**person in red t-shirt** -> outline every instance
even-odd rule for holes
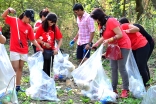
[[[2,35],[2,28],[0,26],[0,43],[3,44],[6,42],[6,38]]]
[[[41,27],[40,25],[38,29],[37,29],[35,37],[39,44],[41,44],[44,49],[43,55],[44,59],[44,63],[43,70],[49,77],[50,75],[50,71],[51,61],[52,63],[52,67],[53,65],[54,54],[55,55],[57,54],[60,47],[62,43],[62,35],[58,27],[56,26],[57,18],[56,14],[52,13],[49,13],[44,21],[43,20]],[[58,44],[56,48],[55,46],[55,40],[57,40]],[[49,55],[49,54],[45,52],[53,53]],[[42,38],[42,39],[40,38],[41,36]],[[52,61],[51,59],[52,56]]]
[[[48,8],[43,9],[42,11],[40,11],[39,15],[40,19],[35,22],[34,27],[34,36],[36,33],[36,31],[42,23],[42,21],[44,21],[49,12]],[[35,45],[31,45],[33,46],[33,49],[35,54],[38,50],[38,48],[37,50]],[[42,38],[42,37],[41,36],[41,38]]]
[[[90,15],[98,23],[100,27],[100,34],[102,37],[94,44],[93,44],[92,48],[96,47],[103,42],[104,46],[106,46],[110,44],[118,44],[118,45],[120,48],[123,58],[119,60],[114,60],[110,59],[110,61],[112,72],[112,85],[114,92],[116,92],[118,94],[117,90],[118,78],[118,69],[120,73],[122,78],[123,84],[122,88],[121,97],[124,98],[128,97],[129,87],[128,72],[127,74],[126,67],[127,57],[128,57],[131,47],[131,43],[129,38],[125,32],[120,28],[120,25],[118,21],[114,18],[107,16],[101,9],[97,8],[93,10]]]
[[[16,73],[16,91],[23,91],[20,87],[20,82],[22,74],[22,70],[24,65],[24,62],[27,61],[28,57],[28,39],[36,46],[42,51],[43,51],[42,47],[37,43],[34,37],[33,30],[30,24],[29,25],[30,21],[33,21],[34,23],[34,11],[31,9],[27,9],[18,17],[20,18],[10,16],[7,14],[12,13],[16,13],[14,9],[12,8],[8,8],[7,11],[6,9],[2,15],[2,16],[5,20],[6,24],[8,24],[10,27],[11,34],[10,43],[10,59],[13,67]]]
[[[137,65],[140,73],[142,77],[143,81],[145,87],[147,87],[150,85],[147,82],[149,81],[150,77],[148,69],[148,65],[147,64],[150,51],[150,46],[146,38],[139,32],[139,28],[133,25],[134,24],[127,23],[123,23],[122,25],[121,23],[121,27],[124,31],[125,29],[125,31],[129,37],[131,41],[132,47],[132,51]]]

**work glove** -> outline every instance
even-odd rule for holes
[[[74,45],[75,41],[73,39],[72,42],[71,40],[69,44],[70,46],[71,47]]]

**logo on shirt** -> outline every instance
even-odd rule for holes
[[[23,33],[28,34],[28,30],[24,30],[26,31]]]
[[[49,32],[47,32],[46,37],[47,37],[47,41],[50,42],[51,42],[51,38]]]

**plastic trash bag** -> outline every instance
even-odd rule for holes
[[[146,90],[144,86],[143,81],[142,79],[139,71],[135,60],[133,54],[131,50],[130,53],[128,57],[126,65],[126,69],[128,73],[129,81],[129,89],[132,94],[135,98],[142,98],[146,92]]]
[[[18,101],[15,89],[15,75],[16,75],[14,70],[9,59],[7,52],[4,45],[2,44],[0,44],[0,104],[3,103],[1,104],[6,103],[13,103],[18,104]]]
[[[43,57],[42,52],[38,52],[32,55],[32,56],[28,58],[28,63],[30,74],[30,86],[27,90],[26,88],[26,95],[30,96],[32,99],[37,100],[46,100],[55,101],[59,101],[58,97],[57,99],[57,94],[54,80],[47,75],[42,69],[43,69]]]
[[[71,77],[71,73],[75,68],[75,66],[68,60],[69,56],[68,54],[63,54],[59,51],[61,50],[59,50],[57,55],[55,55],[54,60],[53,66],[54,78],[56,80],[61,79],[66,80],[66,78],[71,78],[72,76]]]
[[[143,98],[143,99],[141,104],[156,104],[156,85],[152,86],[147,90],[147,92]]]
[[[91,55],[91,57],[87,60],[80,66],[71,73],[73,77],[75,82],[80,89],[81,89],[81,93],[85,96],[89,97],[92,100],[100,100],[104,99],[108,97],[113,101],[116,101],[116,93],[113,92],[112,86],[110,81],[104,71],[102,64],[101,57],[103,50],[103,45],[101,45],[98,50]]]

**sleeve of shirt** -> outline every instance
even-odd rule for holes
[[[60,33],[60,29],[56,26],[56,34],[55,38],[58,40],[62,38],[63,37],[61,31]]]
[[[125,30],[129,29],[129,24],[127,23],[125,23],[121,25],[121,27],[124,31]]]
[[[87,21],[88,27],[90,32],[94,32],[95,30],[94,24],[94,20],[90,17],[89,16]]]
[[[38,22],[34,25],[34,27],[38,27],[42,24]]]
[[[11,26],[13,22],[11,21],[13,21],[17,18],[13,17],[7,15],[6,20],[5,18],[5,23]]]
[[[112,30],[117,27],[119,26],[120,28],[120,25],[118,21],[114,18],[109,18],[108,21],[108,27]]]
[[[31,26],[29,28],[28,35],[28,39],[31,41],[35,39],[34,36],[33,30]]]
[[[40,35],[41,37],[42,30],[42,26],[39,26],[39,27],[36,32],[35,39],[39,39]]]

